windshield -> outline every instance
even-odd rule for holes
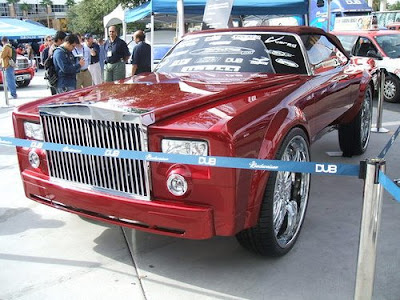
[[[386,55],[391,58],[399,58],[400,56],[400,34],[387,34],[389,35],[384,35],[376,36],[375,39],[376,41],[383,50]]]
[[[246,72],[269,73],[290,73],[303,74],[307,73],[301,48],[296,39],[293,35],[279,34],[247,33],[234,33],[222,33],[203,35],[196,35],[187,37],[177,44],[174,48],[158,65],[156,72],[171,73],[176,73],[199,72],[205,71],[212,72]]]

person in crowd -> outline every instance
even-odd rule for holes
[[[53,54],[56,48],[58,47],[64,42],[65,38],[67,35],[65,32],[61,31],[57,31],[55,35],[53,37],[53,42],[51,46],[49,48],[48,55],[52,60],[53,58]],[[52,86],[49,82],[48,86],[50,87],[51,94],[53,95],[57,94],[57,91],[56,86]]]
[[[31,64],[34,59],[34,52],[32,47],[31,44],[27,43],[25,45],[26,52],[26,56]]]
[[[45,39],[44,43],[39,46],[39,51],[40,61],[43,66],[44,64],[43,55],[43,51],[48,47],[52,40],[52,38],[49,34],[49,36],[46,36]]]
[[[141,30],[139,30],[134,33],[133,39],[137,46],[134,47],[131,59],[132,67],[132,75],[136,75],[145,72],[151,72],[151,46],[145,42],[145,33]]]
[[[94,85],[101,84],[102,82],[101,69],[99,61],[99,58],[100,48],[98,44],[94,42],[94,40],[92,34],[88,33],[85,36],[85,41],[86,45],[90,50],[91,57],[91,61],[89,66],[88,68],[92,78],[93,82]]]
[[[55,35],[53,37],[53,41],[52,45],[49,50],[49,56],[52,56],[55,49],[61,45],[64,41],[67,35],[65,32],[61,31],[57,31]]]
[[[97,42],[99,46],[100,50],[99,55],[99,61],[101,69],[102,79],[104,78],[104,67],[105,57],[104,40],[102,37],[100,37]]]
[[[82,56],[78,61],[75,57],[72,52],[75,49],[76,45],[80,43],[79,38],[75,34],[71,34],[66,37],[64,42],[58,47],[54,50],[53,57],[53,61],[58,75],[57,88],[57,93],[61,93],[73,90],[75,90],[77,85],[76,74],[80,72],[81,68],[85,65],[85,61]]]
[[[42,54],[42,58],[43,64],[44,65],[49,56],[49,51],[53,44],[53,38],[51,37],[47,39],[47,47],[43,50]]]
[[[3,47],[0,56],[1,60],[1,64],[3,68],[5,71],[5,75],[7,83],[7,87],[12,97],[12,98],[16,99],[17,97],[16,88],[16,84],[14,71],[14,67],[10,63],[10,59],[12,59],[12,52],[16,50],[14,49],[13,51],[13,46],[9,43],[8,37],[4,36],[3,36],[1,40]]]
[[[19,44],[16,50],[16,53],[19,55],[24,55],[25,53],[25,49],[23,45]]]
[[[76,75],[77,79],[77,84],[76,89],[87,87],[92,85],[93,84],[92,79],[91,73],[90,73],[88,68],[91,62],[91,56],[90,49],[82,42],[82,38],[80,34],[79,33],[75,35],[79,38],[79,43],[78,43],[73,51],[73,55],[79,60],[82,56],[84,59],[85,63],[80,70],[80,72]]]
[[[108,30],[109,35],[109,39],[105,42],[104,47],[105,52],[106,56],[104,70],[104,81],[108,82],[125,78],[126,76],[125,62],[129,59],[130,53],[128,48],[126,42],[119,38],[116,26],[110,26]]]

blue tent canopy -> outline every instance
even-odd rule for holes
[[[26,22],[18,19],[10,18],[0,18],[0,36],[7,36],[10,40],[17,39],[39,39],[43,38],[48,35],[54,35],[56,31],[54,29],[50,29],[46,27],[37,25],[30,22]]]
[[[232,15],[236,16],[243,15],[304,15],[308,13],[309,0],[276,0],[272,1],[260,0],[234,0],[233,4]],[[153,13],[156,14],[164,14],[177,15],[177,0],[150,0],[150,1],[129,10],[125,11],[125,22],[129,23],[143,19]],[[203,15],[206,2],[206,0],[184,0],[184,5],[185,15]]]

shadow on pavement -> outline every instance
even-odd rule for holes
[[[42,219],[42,216],[34,212],[29,208],[8,208],[0,207],[0,224],[3,223],[4,225],[0,226],[0,236],[11,235],[23,232],[30,229],[41,228],[57,228],[61,227],[65,224],[63,221],[46,219]],[[22,218],[30,222],[21,221],[11,222],[6,222],[11,219],[17,217]]]

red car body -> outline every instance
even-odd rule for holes
[[[370,84],[370,75],[344,55],[339,58],[329,58],[326,64],[310,67],[308,59],[304,57],[305,74],[300,74],[298,66],[291,75],[254,72],[164,72],[162,68],[185,63],[175,57],[183,54],[177,45],[162,61],[155,73],[149,73],[44,99],[18,107],[13,117],[16,138],[29,138],[24,130],[24,122],[40,123],[48,133],[47,141],[76,145],[84,142],[75,136],[78,131],[83,137],[86,125],[96,123],[115,131],[104,140],[119,139],[114,143],[102,144],[108,148],[124,148],[123,143],[131,143],[135,138],[124,138],[125,125],[118,123],[130,113],[138,114],[145,129],[141,131],[146,141],[141,151],[163,152],[163,140],[169,138],[186,141],[206,141],[209,155],[218,156],[269,159],[276,159],[285,137],[294,129],[303,131],[307,145],[332,128],[351,123],[359,113]],[[149,185],[141,187],[145,192],[120,193],[126,188],[125,178],[133,175],[123,167],[126,161],[103,160],[94,178],[83,178],[83,173],[90,174],[83,157],[70,158],[47,151],[36,149],[41,162],[39,167],[33,168],[28,157],[32,149],[18,147],[17,152],[26,196],[38,202],[92,218],[159,234],[196,239],[205,239],[214,236],[231,236],[258,225],[265,189],[270,177],[270,172],[157,162],[131,164],[144,171],[137,176],[148,176]],[[304,54],[306,50],[301,42],[305,35],[322,37],[334,45],[335,50],[344,53],[336,38],[320,30],[307,27],[259,27],[199,32],[183,38],[183,48],[197,40],[217,40],[220,34],[224,39],[247,40],[262,39],[264,32],[268,33],[268,42],[277,47],[295,48]],[[191,51],[197,61],[211,61],[209,52],[225,52],[246,56],[250,52],[244,48],[222,46],[221,40],[216,46]],[[166,181],[173,174],[180,174],[187,181],[187,190],[182,196],[171,194]],[[289,55],[269,49],[271,62],[275,53],[274,68],[284,67],[289,70],[302,62],[280,60],[282,55]],[[106,182],[109,175],[120,180],[112,183],[121,187],[116,193],[113,188],[101,189],[84,181]],[[249,67],[267,65],[266,57],[257,59],[251,58]],[[91,112],[101,121],[82,121],[82,115]],[[69,114],[81,116],[74,120],[58,118]],[[68,181],[64,169],[77,171]],[[98,129],[96,124],[90,130],[99,139]],[[194,69],[215,68],[196,65]],[[66,129],[72,127],[75,138]],[[73,165],[73,160],[80,160],[79,164]],[[289,41],[298,41],[297,47]],[[54,135],[53,127],[60,131]],[[96,157],[91,162],[96,164]]]

